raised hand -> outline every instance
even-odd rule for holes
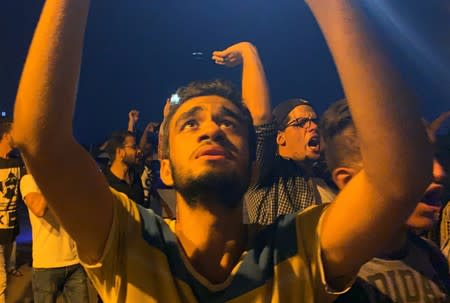
[[[266,79],[264,69],[257,50],[255,46],[248,42],[240,42],[229,47],[221,51],[213,51],[212,58],[216,64],[232,67],[242,64],[242,95],[243,99],[250,111],[255,125],[260,125],[269,122],[271,119],[271,110],[269,93]]]
[[[130,110],[129,114],[128,112],[129,121],[133,123],[134,124],[136,124],[138,122],[139,118],[139,111],[134,109],[132,110]]]
[[[430,123],[428,127],[430,134],[434,137],[436,133],[444,122],[448,119],[450,118],[450,111],[449,111],[441,113],[435,120],[434,120]]]
[[[133,110],[129,110],[131,111],[128,113],[129,120],[128,121],[128,131],[134,133],[135,131],[136,125],[139,119],[139,111],[138,111],[134,109]]]
[[[149,122],[146,127],[144,131],[144,132],[149,133],[154,133],[156,131],[160,124],[156,122]]]
[[[231,46],[224,50],[220,51],[214,51],[212,55],[212,60],[214,60],[216,64],[223,65],[230,67],[234,67],[239,65],[243,63],[243,57],[246,52],[256,49],[251,43],[247,42],[241,42]]]

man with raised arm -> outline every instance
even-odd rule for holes
[[[320,144],[317,115],[309,102],[300,98],[289,99],[276,106],[271,114],[271,108],[268,88],[262,63],[259,57],[256,47],[247,42],[241,42],[233,45],[222,51],[215,51],[212,58],[217,64],[232,67],[242,64],[242,88],[243,100],[252,115],[257,136],[256,162],[253,178],[244,199],[248,217],[250,223],[257,223],[265,225],[272,224],[279,216],[298,212],[312,205],[319,205],[326,202],[331,202],[335,196],[334,191],[328,187],[324,180],[318,177],[318,162],[320,155]]]
[[[31,46],[20,84],[15,111],[14,139],[22,151],[27,165],[51,207],[77,244],[79,256],[104,302],[332,302],[337,294],[347,289],[360,267],[388,244],[393,233],[400,228],[431,180],[432,150],[412,97],[366,23],[367,14],[357,1],[307,1],[324,32],[338,68],[360,138],[364,169],[352,179],[330,207],[316,207],[302,213],[287,216],[263,231],[252,235],[242,221],[242,198],[250,179],[251,162],[254,158],[255,134],[251,117],[241,102],[242,97],[225,83],[218,81],[193,83],[180,90],[180,103],[171,109],[166,119],[164,135],[164,155],[161,165],[161,177],[166,184],[174,186],[177,192],[177,221],[165,221],[132,202],[125,196],[109,189],[95,163],[72,136],[72,120],[81,59],[82,44],[89,3],[85,0],[47,0]]]

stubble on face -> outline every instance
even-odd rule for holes
[[[174,117],[172,132],[177,137],[170,140],[174,147],[170,155],[170,166],[174,187],[190,206],[194,207],[200,204],[205,207],[215,204],[230,209],[240,206],[244,194],[248,187],[250,180],[251,165],[248,160],[248,150],[244,125],[239,113],[229,100],[216,96],[195,97],[189,101],[190,105],[185,105],[179,109],[180,113]],[[226,154],[216,157],[213,154],[199,157],[197,153],[209,146]],[[185,128],[186,122],[190,126]]]
[[[249,173],[245,176],[241,176],[234,171],[227,172],[223,170],[219,171],[211,171],[203,173],[197,176],[187,172],[183,172],[177,169],[171,161],[171,167],[174,183],[174,187],[181,195],[191,207],[195,207],[201,204],[206,207],[212,204],[218,204],[228,209],[234,209],[241,204],[243,196],[247,189],[249,184]]]

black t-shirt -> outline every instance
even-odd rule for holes
[[[123,193],[128,196],[131,200],[144,207],[149,208],[145,201],[144,196],[144,192],[141,181],[140,174],[136,170],[132,170],[132,180],[133,180],[132,184],[128,184],[125,180],[122,180],[115,176],[110,170],[110,168],[108,168],[103,171],[110,186],[116,190]]]
[[[370,303],[385,303],[408,302],[426,303],[427,302],[449,302],[450,298],[449,294],[450,288],[450,277],[446,260],[439,250],[434,244],[415,235],[409,233],[407,242],[403,249],[394,254],[374,258],[362,266],[360,270],[356,281],[350,291],[340,296],[334,303],[355,303],[359,302]]]
[[[17,203],[22,200],[19,188],[21,178],[25,173],[25,168],[21,159],[8,159],[0,158],[0,244],[5,244],[12,243],[19,232],[19,226],[17,210]]]

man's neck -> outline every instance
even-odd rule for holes
[[[293,160],[299,168],[300,167],[307,175],[312,176],[313,174],[313,169],[314,165],[313,161],[305,159],[306,160],[296,160],[298,161]]]
[[[278,152],[279,156],[285,159],[288,159],[293,161],[297,166],[301,168],[304,173],[308,175],[312,175],[313,173],[314,161],[311,160],[306,158],[302,160],[294,160],[291,153],[286,152],[285,150],[279,149]]]
[[[247,236],[246,227],[242,221],[242,207],[231,209],[224,208],[219,205],[206,208],[199,205],[191,208],[177,192],[177,210],[176,233],[179,241],[187,257],[194,268],[212,283],[220,283],[225,281],[240,258],[247,244]],[[208,205],[212,204],[210,200]]]
[[[110,168],[111,173],[118,178],[125,181],[129,184],[131,184],[133,180],[132,181],[132,176],[130,175],[130,171],[129,166],[124,163],[120,161],[113,161],[113,162]]]

